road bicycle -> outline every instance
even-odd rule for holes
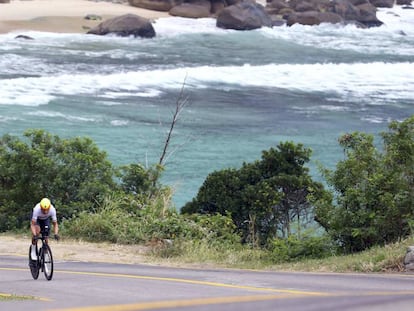
[[[41,233],[41,237],[35,237],[35,243],[37,259],[32,261],[31,254],[31,245],[29,248],[29,265],[30,269],[33,279],[37,280],[41,270],[44,274],[47,280],[51,280],[53,276],[53,270],[54,266],[53,262],[53,258],[50,246],[46,242],[47,237],[48,239],[48,235],[49,229],[47,225]]]

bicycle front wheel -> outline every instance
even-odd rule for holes
[[[42,258],[42,266],[44,274],[47,280],[51,280],[53,276],[53,267],[54,269],[52,253],[50,248],[49,245],[45,244],[43,247]]]
[[[38,279],[39,273],[39,264],[38,260],[32,260],[31,255],[31,245],[29,248],[29,266],[33,279]]]

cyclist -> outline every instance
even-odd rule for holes
[[[46,238],[49,236],[50,224],[50,218],[52,218],[54,236],[55,240],[59,240],[59,234],[58,236],[59,229],[57,220],[57,216],[55,207],[51,203],[51,201],[47,198],[43,198],[33,209],[31,223],[32,240],[31,255],[32,260],[36,260],[37,256],[36,254],[35,239],[40,233],[42,231],[44,231],[47,225],[48,229],[46,233]],[[46,244],[48,242],[47,238],[46,239]]]

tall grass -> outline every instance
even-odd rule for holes
[[[181,264],[211,265],[220,267],[285,271],[324,272],[334,272],[341,273],[352,272],[363,273],[392,272],[404,272],[403,260],[408,246],[414,245],[414,239],[411,238],[401,242],[381,247],[375,247],[369,250],[355,254],[345,255],[334,255],[318,259],[303,258],[299,260],[293,261],[274,263],[274,255],[265,250],[251,248],[242,246],[233,248],[223,247],[214,247],[202,241],[198,243],[194,243],[191,241],[186,241],[174,246],[170,246],[170,250],[164,250],[157,249],[149,255],[158,258],[168,258],[168,263]],[[172,256],[165,256],[166,252],[169,255],[176,254]]]
[[[125,206],[125,201],[120,197],[114,196],[104,200],[102,205],[97,211],[80,213],[77,217],[63,222],[61,226],[62,233],[66,235],[92,242],[108,241],[113,243],[128,244],[135,244],[168,240],[177,241],[176,246],[181,241],[191,240],[193,241],[204,240],[213,245],[219,242],[224,245],[239,243],[239,238],[234,232],[234,225],[229,217],[220,215],[207,216],[207,215],[184,216],[168,206],[171,201],[171,196],[168,191],[159,193],[146,204],[133,206]]]

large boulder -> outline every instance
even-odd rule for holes
[[[333,6],[331,11],[341,16],[344,20],[349,22],[351,21],[360,23],[365,26],[370,27],[379,26],[383,24],[377,17],[376,14],[377,8],[368,2],[354,6],[350,1],[346,0],[334,0],[332,3]]]
[[[177,16],[189,18],[203,18],[208,17],[212,14],[210,14],[211,8],[211,3],[208,1],[196,1],[198,2],[189,3],[187,2],[177,6],[173,7],[169,12],[169,14],[173,16]]]
[[[399,5],[405,5],[410,6],[412,4],[412,0],[396,0],[396,4]]]
[[[376,15],[377,9],[375,6],[368,2],[369,3],[362,4],[357,6],[357,7],[360,11],[359,10],[359,15],[357,21],[368,27],[375,27],[380,26],[384,23],[378,19]]]
[[[290,0],[288,2],[291,8],[298,12],[313,11],[324,12],[328,11],[331,6],[331,1],[329,0]]]
[[[414,269],[414,246],[409,246],[407,249],[404,259],[404,266],[406,271],[413,271]]]
[[[378,8],[392,8],[394,5],[394,0],[370,0],[371,4]]]
[[[353,24],[364,28],[378,26],[384,24],[376,17],[377,7],[372,4],[370,0],[267,0],[266,10],[272,17],[277,16],[282,17],[287,21],[287,25],[292,25],[296,23],[307,25],[317,25],[321,23],[334,23]],[[383,1],[383,3],[393,2],[395,0],[372,0],[373,1]]]
[[[155,31],[149,19],[141,17],[137,15],[133,14],[126,14],[113,18],[109,19],[101,23],[94,28],[88,31],[87,34],[104,35],[110,34],[114,34],[120,36],[132,36],[136,37],[151,38],[156,36]]]
[[[217,27],[226,29],[243,30],[250,30],[259,28],[264,27],[272,27],[272,21],[270,17],[262,5],[250,0],[245,0],[234,5],[229,6],[225,8],[218,14],[216,24]]]
[[[267,4],[265,8],[269,10],[275,10],[275,12],[279,12],[282,9],[291,8],[289,3],[288,3],[284,0],[272,0],[271,2],[267,2]]]
[[[329,12],[306,11],[308,12],[297,13],[289,15],[287,21],[287,25],[290,26],[297,23],[304,25],[318,25],[322,23],[328,23],[335,24],[344,22],[343,18],[337,14]]]
[[[129,5],[140,8],[157,11],[167,12],[171,10],[174,7],[183,3],[185,1],[183,0],[128,0]]]
[[[221,0],[211,0],[211,13],[214,14],[218,14],[220,12],[227,6],[225,2]]]

